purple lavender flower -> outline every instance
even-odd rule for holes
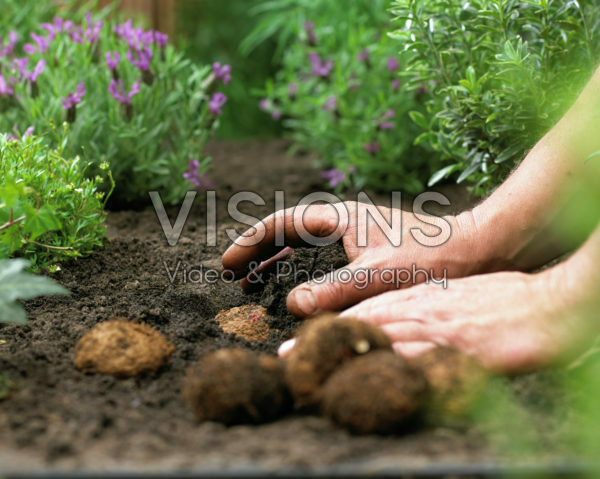
[[[128,49],[127,54],[129,61],[141,71],[149,71],[150,67],[150,63],[153,55],[151,50],[147,47],[145,47],[141,50],[135,50],[133,53],[131,49]]]
[[[163,33],[159,31],[154,31],[154,39],[160,48],[164,48],[166,45],[168,41],[168,35]]]
[[[266,111],[270,110],[271,104],[270,100],[266,98],[264,98],[260,100],[259,105],[259,109],[262,111]]]
[[[67,97],[63,98],[62,101],[64,109],[68,110],[74,108],[81,102],[83,97],[87,93],[84,82],[80,82],[77,86],[75,92],[68,93]]]
[[[400,87],[400,79],[394,79],[392,83],[392,89],[395,93]]]
[[[200,166],[198,161],[192,158],[191,158],[188,164],[188,169],[182,176],[198,189],[206,189],[214,187],[214,183],[209,180],[205,175],[199,175],[199,168]]]
[[[316,45],[317,41],[317,39],[315,31],[315,26],[314,22],[312,22],[308,21],[304,23],[304,30],[307,36],[308,43],[312,46]]]
[[[26,54],[31,55],[35,54],[37,52],[36,48],[33,44],[29,43],[28,43],[23,46],[23,49]]]
[[[108,51],[110,52],[107,52],[105,57],[108,68],[112,71],[114,71],[117,67],[120,60],[120,54],[116,51],[112,52]]]
[[[132,27],[132,20],[129,20],[125,22],[125,23],[117,25],[113,29],[116,34],[121,38],[128,41],[132,33],[133,28]]]
[[[20,135],[17,124],[13,124],[13,133],[10,134],[8,138],[11,140],[15,141],[19,141],[33,135],[35,129],[34,126],[30,126],[27,128],[22,136]]]
[[[394,57],[389,57],[387,61],[387,67],[390,72],[394,72],[399,69],[399,61]]]
[[[368,62],[370,57],[368,49],[364,48],[357,56],[357,60],[360,62]]]
[[[24,75],[25,78],[29,80],[33,83],[37,82],[37,78],[43,73],[46,66],[46,62],[44,59],[40,59],[34,68],[34,69],[32,73],[28,75]]]
[[[328,77],[330,74],[334,66],[334,61],[325,61],[316,53],[309,53],[309,60],[311,64],[312,70],[312,75],[318,77]]]
[[[47,62],[43,59],[39,60],[34,69],[32,73],[29,73],[26,68],[29,61],[29,57],[24,57],[19,59],[15,59],[13,62],[13,68],[18,70],[23,80],[29,80],[34,83],[37,81],[38,76],[42,74],[44,70]]]
[[[345,180],[346,176],[344,172],[338,169],[332,169],[330,170],[324,171],[320,173],[320,176],[328,181],[331,188],[334,188]]]
[[[198,173],[199,169],[199,163],[196,159],[192,158],[190,158],[190,160],[188,164],[188,171],[182,176],[186,179],[189,179],[189,176],[197,176],[196,174]]]
[[[49,46],[49,42],[47,38],[36,34],[35,33],[31,33],[31,37],[34,41],[41,54],[43,54],[48,50]]]
[[[49,41],[53,41],[56,37],[57,33],[58,33],[56,27],[51,23],[41,23],[41,27],[47,31],[48,32],[48,36],[47,37]]]
[[[153,30],[145,31],[140,27],[136,32],[137,32],[138,44],[142,44],[144,48],[148,48],[155,40],[155,35]],[[139,46],[138,49],[140,49]]]
[[[390,130],[394,128],[395,124],[389,120],[395,118],[395,112],[393,109],[389,109],[381,115],[378,121],[377,128],[381,130]]]
[[[27,78],[28,74],[26,70],[26,66],[29,62],[29,58],[28,57],[24,57],[22,58],[15,58],[12,63],[12,66],[13,70],[18,70],[21,76],[25,78]]]
[[[57,16],[55,16],[52,24],[56,32],[57,31],[63,31],[64,20],[61,18]]]
[[[91,20],[91,14],[88,20],[87,27],[85,33],[85,37],[89,43],[93,43],[97,41],[99,37],[101,31],[103,27],[103,21],[98,21],[94,23]]]
[[[80,26],[76,26],[70,30],[70,36],[73,42],[75,43],[84,44],[84,37],[83,28]]]
[[[11,95],[14,93],[14,89],[1,73],[0,74],[0,96]]]
[[[395,110],[391,109],[388,109],[387,111],[382,114],[381,118],[386,119],[390,119],[395,117]]]
[[[293,82],[289,84],[288,89],[288,95],[291,99],[295,99],[298,91],[299,87],[298,83],[294,82]]]
[[[282,114],[281,110],[277,109],[275,109],[271,114],[272,119],[276,121],[280,120],[282,115]]]
[[[214,75],[217,80],[222,80],[226,86],[231,80],[231,66],[226,64],[222,65],[218,62],[213,63],[213,71],[212,69]]]
[[[209,102],[209,110],[212,114],[217,115],[221,115],[222,111],[221,109],[223,105],[227,102],[227,98],[222,92],[216,92],[212,97]]]
[[[333,111],[337,109],[337,98],[334,96],[330,96],[322,107],[323,111]]]
[[[372,155],[374,155],[379,151],[380,147],[379,143],[377,142],[371,142],[364,144],[363,148],[369,153]]]
[[[151,30],[145,31],[140,27],[135,29],[132,25],[132,21],[128,20],[127,22],[114,27],[114,32],[122,39],[127,42],[130,48],[134,50],[139,51],[146,49],[154,42],[156,41],[161,48],[165,46],[168,39],[167,35]]]
[[[13,132],[8,135],[8,140],[11,141],[19,141],[20,137],[20,134],[18,130],[18,129],[16,122],[13,126]]]
[[[73,22],[69,20],[64,21],[61,17],[55,16],[52,23],[42,23],[40,26],[48,32],[48,41],[53,41],[57,35],[63,32],[69,32],[73,27]]]
[[[126,92],[123,82],[119,79],[117,82],[115,79],[111,79],[111,82],[109,86],[108,91],[120,104],[125,105],[132,105],[132,98],[141,91],[141,79],[138,79],[132,86],[129,92]]]
[[[18,40],[18,35],[16,31],[10,31],[8,35],[8,43],[4,47],[4,41],[2,37],[0,37],[0,58],[10,55],[14,52],[14,48]]]

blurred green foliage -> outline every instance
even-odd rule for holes
[[[240,46],[243,40],[253,29],[256,19],[248,13],[261,1],[257,0],[228,0],[224,2],[216,0],[180,0],[177,4],[177,40],[187,57],[201,63],[210,63],[216,61],[231,65],[233,69],[233,80],[224,91],[229,99],[228,107],[221,119],[221,124],[217,136],[223,138],[242,138],[256,136],[273,136],[279,134],[281,130],[277,124],[267,121],[258,109],[256,97],[252,95],[253,89],[261,88],[267,79],[277,71],[278,65],[274,58],[276,39],[270,39],[246,55],[241,53]]]
[[[394,0],[393,10],[397,29],[393,35],[398,41],[398,48],[410,55],[404,76],[416,88],[426,88],[430,94],[424,99],[428,114],[414,116],[423,132],[415,141],[427,143],[441,155],[447,165],[430,179],[430,186],[448,177],[474,184],[475,193],[484,194],[499,184],[524,155],[563,114],[590,76],[600,57],[600,4],[595,0],[564,1],[552,0]]]
[[[264,0],[251,12],[258,17],[258,24],[242,45],[244,51],[250,51],[272,38],[277,38],[282,68],[266,85],[262,91],[261,108],[275,121],[281,120],[297,147],[318,153],[324,177],[331,187],[341,190],[348,187],[377,189],[383,191],[397,189],[416,194],[425,189],[423,180],[434,171],[435,160],[425,148],[412,146],[419,129],[410,118],[410,112],[420,110],[419,102],[420,92],[408,89],[398,78],[398,71],[406,67],[404,56],[398,56],[398,45],[387,36],[389,25],[389,0],[358,0],[350,2],[334,2],[326,0]]]

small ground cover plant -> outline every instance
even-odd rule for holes
[[[0,323],[11,323],[24,324],[26,321],[26,312],[17,300],[26,300],[45,295],[68,294],[68,291],[61,286],[46,277],[33,275],[25,271],[29,264],[26,260],[20,259],[13,259],[11,260],[0,260]],[[2,383],[0,377],[0,399],[2,396]],[[8,390],[8,384],[4,385]]]
[[[102,244],[105,232],[104,222],[105,218],[104,205],[107,194],[100,192],[104,180],[100,177],[86,178],[86,163],[79,157],[68,159],[64,157],[62,149],[49,149],[44,140],[26,133],[20,137],[0,135],[0,259],[18,256],[31,261],[34,270],[56,267],[59,262],[87,254]],[[109,184],[105,189],[111,190],[109,164],[99,164],[100,171],[107,171]],[[62,133],[65,140],[69,133]]]
[[[475,193],[484,194],[499,184],[524,155],[563,114],[590,76],[600,57],[600,4],[593,0],[567,1],[545,0],[395,0],[392,8],[397,29],[393,35],[398,41],[397,48],[410,55],[403,76],[415,88],[427,92],[423,99],[427,107],[427,115],[417,111],[412,117],[422,130],[415,142],[425,143],[439,153],[445,164],[429,181],[430,186],[448,177],[473,184]]]
[[[399,188],[416,194],[424,188],[423,178],[428,177],[435,162],[426,149],[412,145],[420,129],[409,118],[410,111],[419,111],[420,91],[408,90],[398,76],[398,72],[406,67],[403,57],[398,55],[398,44],[387,36],[389,0],[364,0],[349,2],[276,0],[263,3],[254,9],[261,19],[256,29],[246,40],[244,48],[249,49],[273,35],[279,38],[282,69],[261,93],[260,108],[287,128],[298,147],[318,152],[323,170],[322,175],[332,188],[339,190],[351,186],[359,188],[368,187],[384,190]]]
[[[63,139],[55,127],[66,121],[71,125],[62,148],[68,156],[80,155],[83,162],[91,165],[87,171],[90,176],[105,175],[98,165],[108,163],[117,185],[114,201],[128,203],[148,200],[148,191],[159,190],[165,202],[173,203],[180,199],[190,187],[183,175],[191,158],[198,163],[197,177],[201,179],[211,160],[202,154],[202,148],[211,131],[217,127],[227,97],[217,89],[230,81],[231,73],[228,65],[196,66],[168,43],[168,37],[160,32],[137,27],[130,21],[113,25],[104,18],[105,12],[101,12],[97,18],[88,13],[80,24],[59,16],[26,32],[1,32],[5,46],[0,52],[0,131],[20,133],[33,128],[37,134],[47,136],[55,146]]]

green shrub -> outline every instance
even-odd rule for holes
[[[389,0],[363,0],[347,2],[325,0],[303,1],[275,0],[265,2],[254,10],[261,16],[260,23],[242,46],[249,49],[274,35],[278,38],[282,69],[260,94],[264,97],[260,105],[275,120],[281,119],[297,146],[318,153],[324,177],[337,189],[352,186],[359,188],[368,187],[384,190],[399,188],[415,194],[424,188],[423,181],[438,165],[425,148],[412,146],[419,128],[409,119],[409,112],[420,109],[418,102],[421,92],[408,90],[397,76],[399,70],[406,68],[404,58],[397,59],[398,45],[387,36]]]
[[[78,157],[71,159],[64,158],[62,151],[49,149],[41,139],[28,135],[21,139],[0,135],[0,259],[16,256],[24,257],[32,262],[34,269],[53,267],[61,261],[88,254],[96,247],[101,246],[105,231],[104,194],[98,191],[103,179],[99,178],[86,179],[86,164]],[[108,170],[108,164],[101,164],[100,169]]]
[[[430,91],[426,98],[427,114],[415,114],[414,118],[423,131],[416,141],[427,144],[439,152],[446,165],[430,179],[430,186],[447,177],[473,184],[475,192],[483,194],[499,184],[524,155],[563,114],[589,77],[600,57],[600,4],[595,0],[564,1],[545,0],[394,0],[393,10],[395,17],[397,48],[410,55],[404,75],[414,87]]]
[[[149,190],[160,190],[164,201],[171,203],[178,201],[190,187],[183,175],[191,158],[198,162],[193,181],[199,183],[211,160],[203,156],[202,150],[209,133],[216,128],[226,97],[216,91],[223,78],[209,66],[196,66],[167,43],[166,35],[134,27],[130,22],[113,26],[103,20],[104,11],[96,20],[89,14],[80,25],[58,17],[51,23],[44,23],[20,38],[13,51],[0,58],[0,131],[24,130],[33,126],[37,135],[47,135],[56,146],[63,139],[55,134],[55,126],[67,121],[71,124],[63,151],[69,156],[80,155],[83,162],[92,164],[87,173],[93,176],[104,173],[97,166],[108,162],[117,186],[114,201],[121,202],[147,201]]]

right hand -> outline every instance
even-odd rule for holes
[[[223,267],[232,270],[238,278],[244,278],[248,273],[248,266],[251,261],[264,261],[260,268],[265,268],[281,257],[281,247],[275,247],[275,235],[284,233],[287,246],[302,246],[306,244],[300,233],[304,229],[313,236],[323,238],[335,233],[339,234],[350,263],[345,269],[353,273],[351,282],[341,282],[338,277],[339,271],[329,274],[325,281],[303,283],[292,290],[287,299],[287,307],[292,314],[301,317],[309,316],[325,310],[332,311],[340,310],[383,292],[398,287],[406,287],[426,280],[425,274],[419,272],[416,277],[412,277],[413,266],[427,271],[429,277],[459,277],[477,272],[486,259],[479,252],[476,234],[477,229],[471,213],[443,217],[446,223],[441,224],[442,218],[428,216],[425,223],[414,214],[404,211],[354,202],[346,202],[333,205],[312,204],[282,210],[270,216],[250,229],[236,240],[223,256]],[[382,215],[388,223],[393,216],[402,218],[402,245],[394,246],[373,219],[368,220],[367,212]],[[450,237],[443,245],[433,247],[424,245],[428,237],[433,239],[442,231],[432,222],[451,228]],[[376,272],[402,269],[402,284],[389,283]],[[363,281],[357,281],[355,276],[360,269],[370,273],[374,276],[363,289]],[[345,206],[348,212],[347,222],[340,222],[338,213]],[[360,231],[366,231],[366,241],[364,245],[359,245]]]

